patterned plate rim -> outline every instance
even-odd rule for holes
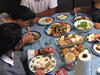
[[[33,73],[37,71],[33,71],[30,67],[32,60],[34,60],[36,57],[41,56],[39,57],[44,56],[46,55],[39,55],[31,59],[31,61],[29,63],[29,67],[30,71],[34,72]],[[54,56],[50,56],[54,58],[52,59],[55,59],[55,65],[53,69],[47,72],[44,73],[48,73],[52,71],[56,68],[57,64],[57,61],[55,57]]]

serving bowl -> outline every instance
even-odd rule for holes
[[[83,32],[87,32],[91,30],[93,28],[94,24],[92,21],[86,20],[79,20],[75,22],[74,25],[76,29],[77,30]]]

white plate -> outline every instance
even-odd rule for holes
[[[90,29],[93,28],[94,23],[92,21],[84,20],[79,20],[80,21],[76,21],[74,24],[75,28],[81,30],[85,31]],[[86,29],[85,26],[83,28],[81,24],[81,27],[77,27],[82,23],[84,23],[82,22],[87,23]],[[84,25],[85,25],[86,24],[84,24]]]
[[[95,43],[93,47],[93,48],[96,52],[100,54],[100,50],[97,50],[96,47],[100,47],[100,43]]]
[[[29,67],[32,72],[36,72],[38,70],[44,70],[46,74],[47,73],[53,71],[56,66],[56,59],[52,56],[51,56],[40,55],[35,57],[30,61],[29,66]]]
[[[90,18],[86,16],[76,16],[78,17],[74,17],[74,22],[75,22],[79,20],[90,20]]]
[[[95,55],[100,56],[100,46],[100,42],[97,41],[92,44],[92,49],[91,50]],[[97,46],[99,49],[99,50],[97,50]],[[98,45],[99,43],[99,47]]]
[[[45,29],[44,29],[47,35],[58,37],[66,34],[70,32],[71,30],[71,25],[65,22],[55,22],[57,23],[52,23],[52,24],[45,27]]]
[[[41,25],[46,25],[51,24],[54,20],[54,18],[52,17],[43,17],[39,19],[38,23]]]
[[[68,17],[68,15],[64,14],[60,14],[62,15],[58,15],[57,18],[59,20],[66,20]]]

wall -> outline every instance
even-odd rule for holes
[[[73,7],[78,7],[91,6],[91,1],[93,0],[58,0],[58,4],[59,6],[57,8],[57,12],[64,12],[73,10]]]
[[[64,12],[73,10],[73,0],[58,0],[58,3],[57,12]]]
[[[91,1],[93,0],[74,0],[74,3],[75,7],[83,7],[86,6],[84,7],[91,6]]]
[[[4,11],[9,12],[13,11],[11,10],[13,9],[19,5],[20,5],[20,0],[0,0],[0,12],[4,12]]]

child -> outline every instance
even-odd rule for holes
[[[23,61],[27,59],[28,57],[28,61],[29,60],[34,57],[40,54],[54,53],[54,49],[52,48],[51,47],[49,51],[47,48],[45,48],[41,50],[36,50],[20,51],[15,51],[14,48],[19,42],[21,39],[22,34],[21,32],[21,28],[18,24],[10,23],[6,23],[1,25],[0,26],[0,75],[26,75],[26,73],[23,67],[22,62]],[[42,74],[44,75],[43,71],[42,71],[41,75]],[[39,72],[41,72],[40,70]],[[39,73],[37,74],[39,75]]]
[[[35,18],[35,14],[28,8],[24,6],[20,6],[16,8],[15,8],[12,13],[9,14],[13,20],[14,23],[17,23],[21,25],[21,27],[25,27],[24,28],[28,27],[31,21],[31,20]]]
[[[0,24],[7,23],[13,23],[11,22],[17,23],[21,25],[21,27],[25,27],[24,28],[28,27],[31,21],[34,21],[31,23],[34,23],[35,18],[36,20],[35,16],[34,12],[33,12],[28,8],[24,6],[20,6],[16,8],[11,12],[13,13],[9,13],[9,15],[5,12],[0,14]],[[36,23],[38,21],[37,19]]]
[[[1,18],[2,22],[1,22],[1,25],[2,23],[12,23],[13,22],[14,23],[20,24],[20,25],[22,28],[26,28],[29,27],[29,25],[31,21],[35,21],[33,20],[35,18],[35,14],[30,9],[24,6],[20,6],[18,8],[14,9],[14,11],[10,14],[10,16],[7,14],[6,13],[3,13],[1,14],[2,15],[2,18]],[[34,37],[30,34],[30,32],[29,32],[23,38],[22,40],[23,40],[23,42],[22,41],[18,44],[18,46],[16,46],[16,49],[20,50],[26,43],[28,43],[28,42],[33,42],[34,41]],[[3,17],[4,21],[2,20]],[[30,30],[29,31],[30,31]]]

